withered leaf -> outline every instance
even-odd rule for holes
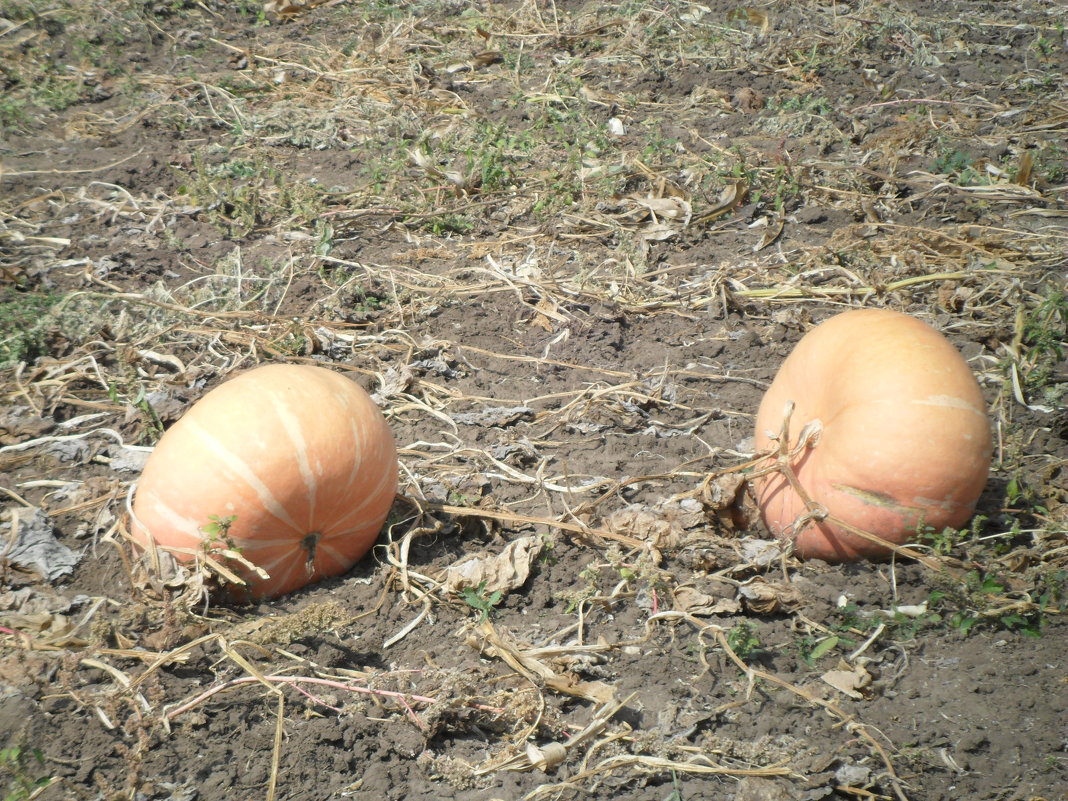
[[[736,502],[739,491],[744,483],[744,477],[738,473],[727,473],[705,481],[701,488],[701,500],[706,507],[717,511],[727,508]]]
[[[510,542],[502,552],[494,556],[468,556],[446,569],[444,583],[446,591],[459,593],[466,588],[483,587],[487,593],[499,592],[505,593],[520,587],[527,581],[534,561],[541,552],[544,542],[539,536],[526,536]]]
[[[476,628],[477,636],[468,637],[467,642],[488,656],[498,658],[532,681],[563,693],[588,699],[600,704],[613,702],[615,697],[614,689],[610,685],[597,681],[582,681],[566,673],[558,672],[546,662],[532,654],[530,646],[521,643],[503,628],[499,628],[487,619]]]
[[[478,411],[453,414],[453,420],[457,423],[463,425],[494,426],[503,428],[508,427],[520,422],[533,420],[536,415],[535,409],[523,405],[511,407],[491,407]]]
[[[796,588],[790,585],[778,582],[769,582],[761,577],[755,577],[739,587],[739,594],[746,600],[746,604],[749,609],[760,614],[766,614],[781,610],[790,611],[801,606],[804,600],[802,593]]]
[[[781,213],[773,216],[770,215],[763,218],[764,222],[765,231],[763,236],[757,244],[753,246],[753,252],[757,252],[767,247],[776,241],[782,233],[784,226],[784,217]]]
[[[864,698],[860,690],[871,684],[873,678],[862,665],[851,666],[841,661],[838,669],[830,670],[821,675],[821,680],[850,697],[856,699]]]
[[[748,194],[748,184],[743,178],[729,184],[724,188],[711,208],[701,214],[693,220],[693,224],[708,223],[733,211],[743,204]]]
[[[416,380],[408,365],[399,369],[391,367],[379,376],[379,389],[372,396],[372,400],[381,405],[386,400],[407,391]]]
[[[597,703],[607,704],[615,701],[615,693],[613,688],[604,682],[596,681],[585,681],[579,680],[567,674],[559,674],[545,680],[545,686],[563,693],[591,700]]]
[[[1015,177],[1015,183],[1022,186],[1029,186],[1033,168],[1033,160],[1030,151],[1024,151],[1019,158],[1017,170]]]
[[[689,585],[684,585],[676,588],[673,593],[675,610],[698,616],[703,616],[725,614],[734,614],[741,611],[741,604],[735,598],[723,597],[718,597],[704,593]]]
[[[672,550],[680,545],[683,534],[682,527],[674,516],[668,517],[662,511],[639,504],[633,504],[609,515],[604,521],[603,526],[610,531],[651,543],[658,550]]]
[[[498,51],[484,51],[475,55],[472,60],[473,68],[477,70],[503,61],[503,55]]]

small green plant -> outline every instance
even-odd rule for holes
[[[478,623],[482,623],[488,619],[496,606],[500,603],[502,596],[501,591],[497,590],[490,593],[486,593],[486,582],[482,580],[477,587],[465,587],[461,593],[461,597],[467,605],[479,613]]]
[[[948,555],[954,552],[964,543],[979,536],[987,522],[987,517],[980,514],[975,516],[968,527],[959,530],[948,527],[938,530],[926,525],[918,529],[916,537],[917,542],[928,546],[937,555]]]
[[[734,625],[726,634],[727,643],[734,652],[740,659],[745,660],[761,649],[761,642],[752,624],[745,620]]]
[[[1042,515],[1047,513],[1047,509],[1041,502],[1041,496],[1032,483],[1026,480],[1018,471],[1008,481],[1005,488],[1006,504],[1010,509],[1025,511]]]
[[[993,574],[973,570],[964,575],[963,580],[946,583],[943,588],[932,591],[929,597],[929,606],[938,609],[949,628],[955,629],[963,636],[967,636],[978,626],[990,626],[1035,637],[1041,636],[1045,608],[1040,605],[1037,609],[1013,603],[1005,596],[1006,586],[1002,579]]]
[[[972,166],[972,158],[967,153],[958,149],[945,146],[941,150],[938,156],[934,159],[931,169],[935,174],[956,175]]]
[[[561,593],[559,597],[565,604],[564,614],[570,614],[576,611],[584,602],[597,595],[600,591],[600,578],[599,571],[595,564],[589,564],[580,572],[579,577],[583,582],[583,586],[579,589]]]
[[[802,112],[820,116],[829,115],[833,110],[833,106],[830,100],[817,94],[807,93],[803,95],[787,97],[781,102],[780,107],[783,111]]]
[[[216,545],[224,549],[240,553],[241,548],[234,543],[230,535],[230,530],[237,517],[236,515],[209,515],[209,522],[199,529],[205,534],[204,546],[205,550],[214,550]]]
[[[1068,296],[1062,287],[1051,284],[1045,287],[1041,301],[1018,322],[1020,342],[1018,367],[1022,373],[1024,388],[1037,402],[1052,406],[1058,405],[1066,390],[1066,384],[1056,380],[1057,372],[1064,361],[1066,349],[1064,332],[1068,329]]]
[[[246,236],[256,228],[282,224],[294,226],[309,225],[320,219],[326,203],[326,191],[310,182],[290,180],[271,157],[261,152],[210,164],[205,151],[194,154],[192,170],[182,176],[187,180],[178,187],[178,193],[196,204],[204,207],[210,220],[234,237]],[[324,229],[319,229],[320,245],[329,241],[329,235],[324,239]]]
[[[552,536],[548,534],[541,534],[542,546],[538,559],[538,563],[544,566],[551,566],[557,564],[558,560],[555,549],[556,543]]]
[[[468,233],[474,228],[474,224],[466,217],[460,214],[444,214],[430,219],[426,226],[434,236],[440,236],[451,233],[462,234]]]
[[[672,770],[671,772],[672,780],[672,788],[662,801],[684,801],[681,789],[681,783],[676,771]]]
[[[32,778],[31,773],[33,764],[40,768],[44,767],[44,756],[40,749],[35,748],[28,750],[19,746],[14,746],[0,750],[0,775],[7,775],[7,786],[4,792],[3,801],[27,801],[38,796],[40,791],[52,784],[57,779],[44,777]]]
[[[1068,149],[1054,143],[1047,143],[1035,150],[1034,163],[1035,173],[1043,177],[1048,183],[1056,185],[1068,181]]]
[[[804,662],[811,667],[820,659],[835,650],[842,640],[837,634],[819,639],[809,635],[800,640],[800,654]]]
[[[0,130],[17,129],[27,122],[30,118],[27,108],[27,104],[25,100],[17,97],[5,97],[0,100]]]
[[[24,361],[32,362],[46,353],[47,310],[59,300],[55,295],[19,291],[11,288],[0,291],[0,367]]]

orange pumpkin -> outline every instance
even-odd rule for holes
[[[192,406],[180,420],[165,433],[146,464],[134,498],[132,534],[145,546],[149,537],[165,549],[182,549],[174,555],[186,561],[205,549],[219,551],[233,544],[244,558],[270,574],[266,580],[234,560],[221,560],[245,581],[253,597],[276,597],[323,577],[344,573],[370,549],[382,526],[396,493],[398,467],[394,441],[387,423],[369,396],[354,382],[325,368],[274,364],[250,370],[214,389]]]
[[[899,546],[911,540],[919,527],[961,527],[971,516],[988,476],[992,445],[985,403],[973,374],[957,350],[937,331],[917,319],[890,310],[853,310],[828,319],[805,335],[778,371],[757,412],[755,445],[760,452],[774,446],[769,434],[779,434],[788,400],[796,404],[789,427],[792,447],[806,422],[820,420],[823,428],[816,445],[798,454],[792,465],[803,491],[846,526],[827,520],[793,528],[807,507],[780,472],[754,479],[754,492],[765,524],[777,536],[793,539],[796,554],[838,562],[886,556],[890,550],[847,530],[851,525]]]

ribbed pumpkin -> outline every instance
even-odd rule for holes
[[[323,577],[344,573],[368,551],[378,535],[395,496],[398,469],[395,444],[388,425],[370,397],[354,381],[321,367],[276,364],[258,367],[220,385],[194,404],[163,436],[145,466],[134,497],[132,534],[145,545],[149,535],[159,547],[187,549],[218,549],[218,522],[231,520],[225,534],[247,560],[265,570],[271,578],[264,580],[231,559],[226,565],[246,581],[253,597],[276,597]],[[175,554],[179,559],[190,560],[192,555]]]
[[[908,542],[919,527],[960,527],[970,518],[987,479],[991,458],[991,438],[985,403],[972,372],[957,350],[938,331],[910,316],[886,310],[854,310],[830,318],[804,336],[781,367],[760,406],[756,422],[756,448],[763,451],[773,444],[767,435],[780,430],[787,401],[795,402],[790,431],[792,446],[805,423],[818,419],[823,425],[818,444],[799,455],[793,466],[803,490],[841,521],[898,545]],[[887,556],[889,550],[828,521],[810,523],[797,534],[792,529],[806,505],[779,472],[756,479],[753,487],[764,522],[774,534],[793,538],[798,555],[838,561]]]

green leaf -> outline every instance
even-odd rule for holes
[[[831,636],[817,644],[812,650],[809,655],[810,659],[814,661],[822,657],[831,651],[839,644],[840,638],[837,636]]]
[[[999,594],[1004,591],[1004,587],[996,578],[989,576],[983,580],[981,587],[982,591],[989,594]]]

